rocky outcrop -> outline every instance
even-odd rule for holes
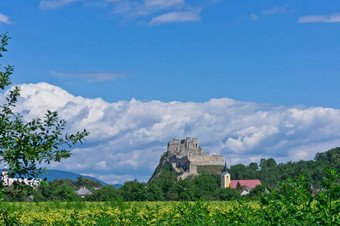
[[[199,140],[196,138],[191,139],[190,137],[185,138],[187,139],[179,140],[174,138],[173,141],[168,141],[167,151],[162,154],[160,162],[155,171],[151,179],[159,176],[163,172],[162,167],[166,164],[170,165],[172,171],[174,171],[179,177],[183,179],[190,176],[194,176],[198,175],[197,168],[199,166],[224,166],[224,157],[221,155],[210,155],[209,152],[204,153],[202,147],[199,146]]]

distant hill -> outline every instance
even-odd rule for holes
[[[90,176],[86,176],[79,174],[65,171],[57,170],[47,170],[47,172],[39,176],[41,178],[47,178],[47,181],[52,181],[56,179],[64,179],[77,180],[77,178],[81,176],[81,177],[90,179],[94,181],[98,181],[99,183],[103,185],[107,185],[108,184],[100,180]]]
[[[77,180],[78,177],[82,176],[83,178],[87,178],[94,181],[98,181],[101,185],[108,185],[108,184],[96,178],[90,176],[86,176],[79,174],[65,171],[57,170],[46,170],[48,171],[40,176],[42,178],[47,178],[47,181],[52,181],[56,179],[64,179]],[[115,184],[114,187],[118,189],[119,188],[123,185],[119,184]]]

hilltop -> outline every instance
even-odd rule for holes
[[[271,187],[277,187],[278,183],[290,178],[297,179],[300,174],[306,175],[307,177],[315,187],[320,187],[321,180],[325,175],[324,168],[331,168],[340,170],[340,147],[337,147],[330,150],[316,154],[314,160],[305,161],[303,160],[296,162],[278,163],[272,158],[260,160],[260,164],[252,162],[248,165],[239,164],[230,166],[227,171],[231,174],[231,180],[239,180],[260,179],[263,185]],[[200,166],[197,162],[192,161],[193,152],[194,151],[199,154],[196,156],[209,156],[209,152],[202,155],[203,151],[201,147],[198,146],[198,139],[187,139],[179,141],[175,139],[171,142],[168,143],[167,151],[162,154],[160,161],[149,181],[150,182],[158,178],[163,174],[171,172],[179,178],[188,177],[194,177],[203,173],[216,176],[220,175],[223,168],[224,159],[222,160],[214,162],[202,161]]]
[[[225,161],[223,155],[210,155],[209,152],[203,152],[203,148],[198,144],[200,139],[187,137],[186,139],[180,140],[174,138],[173,141],[169,141],[167,147],[167,151],[162,154],[159,164],[156,168],[155,171],[149,181],[159,177],[163,172],[173,171],[179,178],[184,179],[188,177],[193,177],[198,175],[203,172],[212,173],[220,173],[223,168]]]

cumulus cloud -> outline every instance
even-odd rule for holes
[[[114,9],[113,13],[121,16],[126,19],[145,18],[149,20],[149,24],[157,24],[179,22],[187,22],[200,21],[200,17],[201,7],[204,7],[207,2],[201,1],[195,3],[200,7],[193,7],[188,4],[185,0],[155,0],[133,1],[122,1],[118,0],[113,2]],[[214,3],[210,2],[209,1],[209,5]]]
[[[0,23],[4,23],[11,24],[12,23],[9,18],[9,17],[5,15],[0,13]]]
[[[126,76],[126,75],[122,73],[110,72],[103,72],[85,73],[67,73],[51,71],[50,73],[57,76],[64,77],[76,77],[84,79],[88,81],[89,82],[99,82],[113,80],[119,77],[123,77]]]
[[[144,102],[134,99],[109,103],[99,98],[95,99],[74,96],[59,87],[44,83],[21,85],[21,95],[16,110],[22,113],[27,120],[44,114],[47,109],[58,111],[60,116],[68,121],[68,130],[73,132],[85,128],[91,132],[84,144],[74,148],[72,157],[60,163],[53,163],[47,167],[67,170],[85,174],[91,174],[108,183],[119,183],[136,178],[141,181],[145,181],[150,177],[159,161],[162,152],[166,151],[167,142],[173,138],[196,137],[200,139],[200,144],[206,152],[224,155],[230,164],[242,163],[247,164],[252,161],[258,161],[262,158],[273,157],[279,162],[313,159],[315,154],[340,145],[340,110],[331,108],[315,107],[306,108],[302,107],[288,107],[238,101],[228,98],[212,99],[206,102],[170,102],[152,101]]]
[[[41,0],[39,4],[39,8],[44,10],[47,9],[55,9],[65,7],[65,6],[75,2],[79,2],[84,0]]]
[[[287,5],[284,5],[284,6],[272,8],[273,9],[264,10],[262,13],[265,15],[274,15],[281,14],[285,13],[287,9]]]
[[[339,23],[340,21],[340,13],[336,13],[338,14],[326,15],[312,15],[300,17],[298,21],[300,23],[317,23],[321,22],[328,23]]]
[[[155,17],[151,20],[150,24],[160,24],[165,23],[184,22],[195,22],[200,21],[200,11],[202,10],[198,9],[200,10],[196,10],[184,12],[171,12],[160,15]]]

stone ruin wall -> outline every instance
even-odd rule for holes
[[[197,166],[212,165],[224,165],[224,157],[221,155],[210,155],[209,152],[204,153],[202,148],[198,144],[199,139],[195,138],[191,139],[190,137],[185,138],[187,139],[181,140],[174,139],[168,143],[168,146],[166,154],[172,167],[176,173],[182,174],[181,178],[183,179],[190,175],[197,175]]]
[[[208,152],[207,154],[206,154],[202,156],[189,156],[189,161],[192,163],[190,164],[201,165],[224,165],[224,157],[220,155],[212,155],[210,156]]]
[[[193,155],[203,155],[203,150],[198,144],[198,139],[196,138],[191,139],[190,137],[185,138],[187,139],[182,140],[174,139],[168,143],[167,151],[167,155],[169,156],[173,156],[174,155],[180,157],[186,156],[190,154]]]

